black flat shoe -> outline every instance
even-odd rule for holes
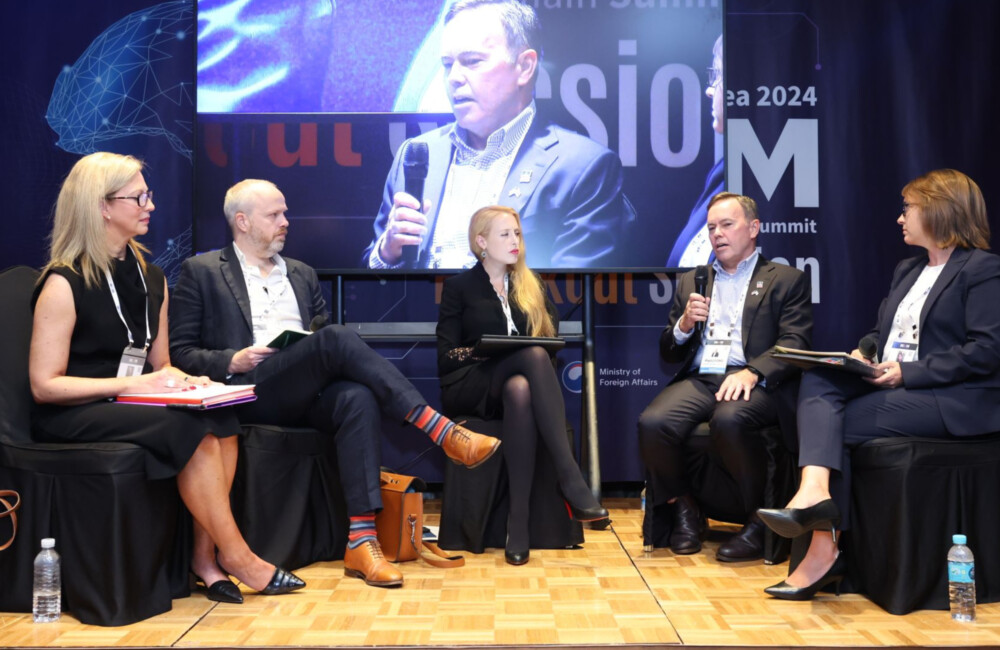
[[[517,551],[513,551],[505,549],[505,559],[507,563],[516,566],[525,565],[529,560],[530,552],[529,550]]]
[[[217,602],[233,604],[242,604],[244,600],[241,592],[237,586],[229,580],[219,580],[206,587],[204,581],[191,571],[190,578],[191,586],[192,590],[205,591],[208,599]]]
[[[305,587],[306,583],[292,573],[277,566],[270,582],[260,593],[264,595],[276,595],[288,593]]]
[[[786,538],[794,538],[812,530],[831,530],[836,542],[836,528],[840,522],[840,514],[838,508],[832,499],[827,499],[807,508],[759,509],[757,513],[761,520],[772,530],[779,535]]]
[[[846,562],[843,553],[838,553],[836,560],[827,572],[813,584],[803,587],[793,587],[785,581],[764,589],[765,593],[779,599],[800,601],[811,600],[820,589],[832,583],[834,584],[836,594],[839,598],[841,582],[846,574]]]

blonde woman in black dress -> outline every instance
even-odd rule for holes
[[[151,480],[175,477],[181,497],[194,519],[194,545],[191,569],[207,586],[209,599],[239,603],[243,597],[222,566],[251,588],[267,595],[289,592],[305,585],[299,578],[255,556],[243,538],[230,510],[229,493],[236,467],[238,422],[229,409],[199,412],[129,404],[115,404],[108,400],[124,393],[174,392],[211,383],[207,378],[188,375],[170,365],[167,331],[167,286],[162,270],[144,260],[145,248],[134,238],[147,233],[155,202],[142,174],[142,162],[130,156],[99,152],[79,159],[63,184],[56,205],[49,260],[40,277],[32,302],[34,311],[29,363],[30,386],[38,407],[33,417],[34,439],[47,442],[125,441],[147,449],[146,473]]]

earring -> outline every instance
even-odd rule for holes
[[[481,256],[484,260],[486,257],[486,252],[484,249],[481,253]]]

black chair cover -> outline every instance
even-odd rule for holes
[[[290,570],[321,561],[343,559],[349,526],[340,480],[334,439],[313,429],[244,424],[237,470],[231,497],[233,513],[248,544],[262,558]]]
[[[143,469],[143,449],[126,443],[44,444],[31,442],[29,417],[32,401],[28,384],[27,363],[31,329],[30,296],[39,273],[26,267],[16,267],[0,273],[0,302],[4,307],[0,319],[0,487],[19,491],[22,498],[17,538],[12,547],[0,553],[0,611],[31,612],[32,603],[33,560],[42,537],[55,537],[61,558],[63,607],[84,623],[100,625],[125,625],[171,610],[171,599],[189,595],[187,573],[190,560],[190,530],[173,480],[147,481]]]
[[[964,533],[975,556],[977,602],[984,603],[1000,601],[1000,518],[997,513],[1000,496],[1000,438],[993,436],[983,439],[951,439],[887,438],[870,441],[858,447],[852,454],[852,529],[843,541],[852,585],[892,614],[904,614],[916,609],[949,609],[946,557],[954,533]]]
[[[485,548],[504,548],[506,540],[507,517],[509,510],[508,479],[502,450],[479,467],[469,469],[451,462],[446,463],[443,491],[441,520],[439,534],[439,546],[444,549],[482,553]],[[582,525],[571,519],[558,487],[550,455],[543,444],[538,444],[530,503],[529,535],[531,549],[556,549],[576,546],[584,541]],[[487,421],[473,418],[455,417],[455,421],[469,420],[464,425],[476,432],[502,438],[502,424],[499,420]]]

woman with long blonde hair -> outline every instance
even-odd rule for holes
[[[38,406],[33,416],[33,436],[37,441],[62,443],[124,441],[147,449],[145,473],[151,480],[175,477],[180,495],[194,519],[194,543],[191,570],[204,585],[210,600],[241,604],[242,593],[220,566],[221,561],[245,584],[267,595],[283,593],[305,586],[300,579],[253,554],[240,532],[230,510],[229,493],[236,467],[239,424],[230,408],[201,412],[113,402],[121,394],[177,392],[213,383],[207,377],[191,376],[170,365],[167,331],[168,293],[163,271],[143,258],[144,248],[134,239],[146,233],[155,207],[138,158],[100,151],[78,160],[64,182],[57,200],[49,260],[40,277],[32,299],[33,325],[29,357],[29,377],[32,394]]]
[[[506,562],[519,565],[529,560],[529,505],[537,443],[540,439],[552,458],[559,486],[571,517],[579,521],[608,522],[608,513],[593,496],[574,459],[566,435],[565,407],[559,382],[550,354],[540,345],[529,345],[498,357],[480,358],[473,355],[474,344],[485,334],[541,337],[555,337],[558,323],[554,307],[546,297],[541,279],[525,265],[525,244],[518,213],[507,206],[488,206],[477,211],[470,220],[469,237],[470,249],[479,261],[474,267],[445,281],[437,326],[439,376],[442,383],[442,404],[447,413],[473,415],[487,419],[502,419],[502,445],[509,481],[510,510],[505,551]]]

